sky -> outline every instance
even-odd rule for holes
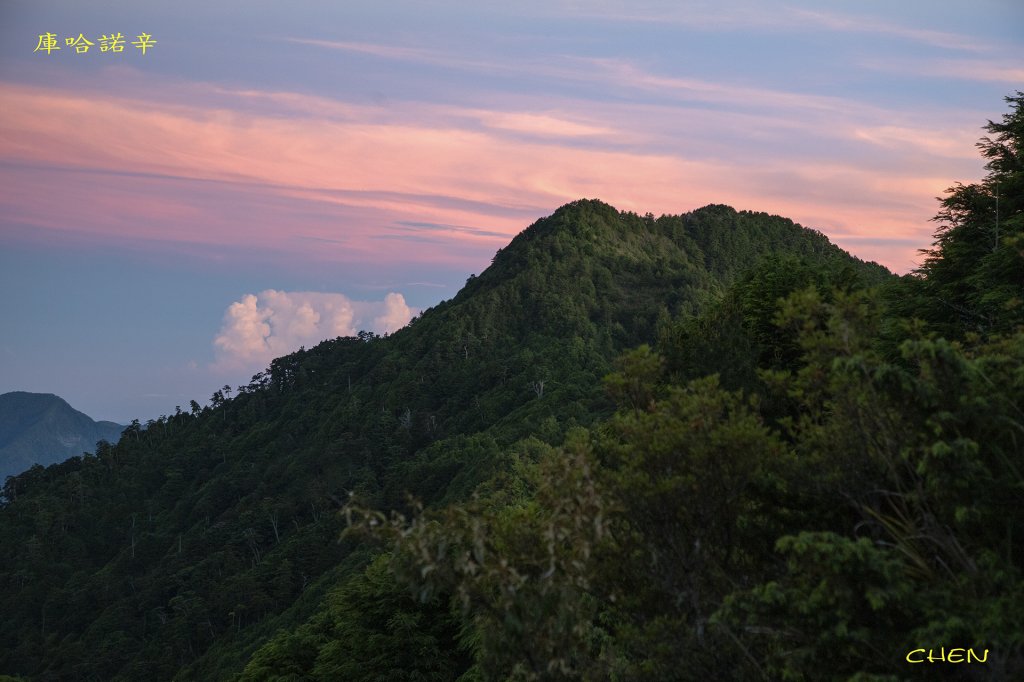
[[[851,253],[901,273],[912,271],[931,242],[938,197],[956,181],[974,182],[986,172],[975,147],[985,123],[1008,111],[1003,97],[1024,87],[1024,2],[927,0],[650,2],[601,0],[374,2],[0,0],[0,390],[56,393],[95,419],[147,421],[196,399],[202,405],[219,386],[244,384],[274,357],[361,329],[390,333],[424,309],[450,297],[519,231],[573,199],[596,198],[635,213],[679,214],[713,203],[782,215],[823,232]]]

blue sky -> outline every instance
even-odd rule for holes
[[[931,240],[937,195],[956,181],[973,181],[985,172],[974,147],[985,121],[1006,111],[1002,97],[1024,86],[1024,9],[1019,2],[516,2],[197,2],[155,3],[7,1],[0,8],[0,280],[0,390],[55,392],[96,419],[145,420],[207,397],[223,383],[243,384],[275,355],[359,328],[393,330],[417,311],[450,296],[517,232],[569,200],[598,197],[624,210],[677,214],[714,202],[784,215],[823,232],[855,254],[907,273]],[[128,38],[124,53],[99,52],[98,38],[117,31]],[[32,51],[49,31],[63,48],[51,54]],[[63,41],[80,33],[95,44],[82,55]],[[142,32],[158,42],[144,55],[130,44]]]

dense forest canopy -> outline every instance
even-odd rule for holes
[[[388,337],[339,338],[276,360],[247,386],[215,392],[211,403],[130,428],[92,454],[6,479],[0,511],[0,672],[40,679],[437,680],[522,679],[1019,679],[1024,676],[1024,457],[1024,243],[1022,239],[1024,92],[980,143],[989,174],[979,183],[955,185],[941,202],[936,239],[919,272],[899,278],[843,253],[823,236],[780,217],[711,205],[680,216],[638,216],[589,199],[569,204],[523,231],[463,290]],[[986,662],[960,666],[907,663],[908,651],[972,647]]]

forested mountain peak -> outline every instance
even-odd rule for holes
[[[883,268],[850,257],[818,233],[777,217],[712,205],[680,216],[638,216],[595,200],[570,202],[524,230],[457,294],[388,337],[338,338],[277,359],[246,386],[216,392],[208,405],[129,427],[117,445],[104,445],[97,453],[7,479],[0,508],[0,545],[13,549],[0,556],[0,669],[57,679],[222,679],[237,672],[274,631],[321,617],[324,599],[365,567],[368,548],[353,541],[336,542],[344,526],[337,513],[352,493],[384,509],[408,509],[408,493],[429,506],[461,500],[513,470],[520,443],[560,443],[567,432],[609,416],[615,405],[600,383],[623,350],[670,334],[673,321],[697,314],[767,256],[778,259],[768,270],[828,273],[847,271],[866,284],[889,276]],[[777,290],[768,288],[769,308]]]
[[[581,199],[561,206],[552,215],[540,219],[525,229],[495,255],[491,266],[456,297],[468,295],[485,283],[492,284],[522,275],[526,271],[550,275],[552,269],[565,270],[565,261],[575,261],[580,267],[575,274],[590,274],[597,265],[617,266],[681,262],[712,274],[713,279],[726,279],[752,266],[766,253],[782,253],[842,265],[854,265],[866,276],[880,282],[890,274],[876,263],[866,264],[835,246],[819,231],[802,227],[789,219],[761,212],[739,211],[724,204],[713,204],[679,215],[643,215],[622,211],[600,200]],[[704,281],[698,284],[716,290],[721,282]],[[615,273],[628,277],[628,271]]]

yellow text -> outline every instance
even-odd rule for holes
[[[925,663],[946,663],[953,664],[977,662],[986,664],[989,650],[985,649],[983,655],[979,657],[973,648],[951,648],[947,651],[944,646],[938,650],[921,648],[910,651],[906,657],[907,662],[912,664]]]

